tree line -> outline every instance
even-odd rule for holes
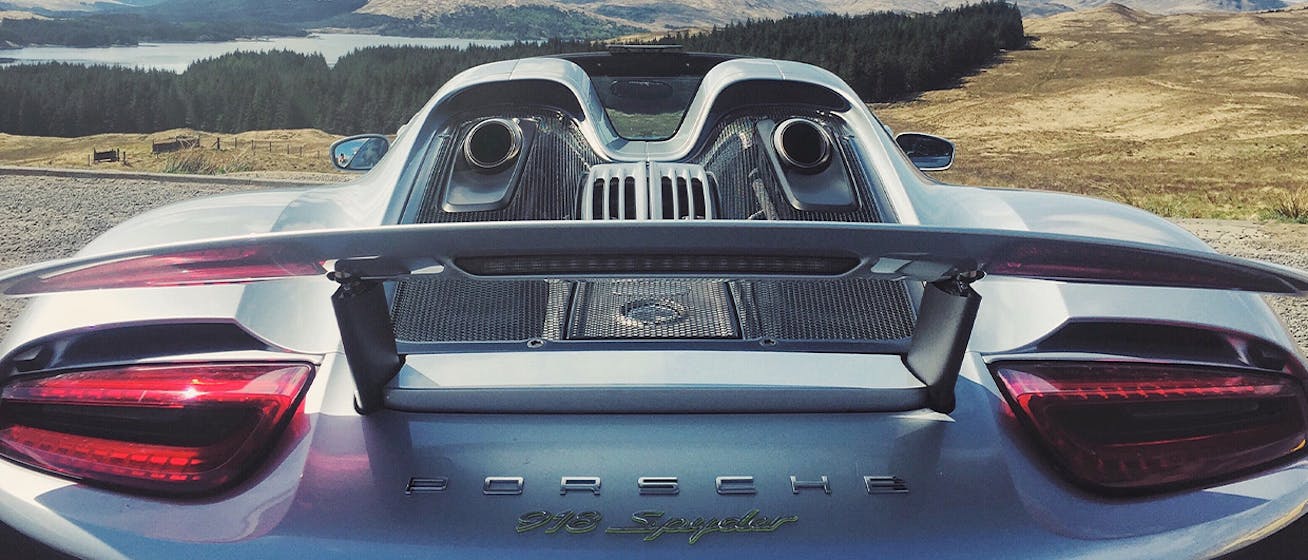
[[[329,68],[323,56],[287,52],[235,53],[194,63],[183,73],[63,64],[21,65],[0,68],[0,132],[28,135],[75,136],[111,132],[146,132],[185,127],[221,132],[282,128],[317,128],[340,134],[395,131],[447,80],[468,67],[499,60],[604,49],[602,42],[552,40],[540,42],[520,42],[503,46],[458,48],[376,47],[354,51]],[[749,21],[714,29],[698,35],[680,35],[664,40],[686,44],[687,50],[730,53],[811,62],[839,74],[867,101],[893,100],[917,91],[946,87],[994,58],[1001,50],[1018,48],[1025,44],[1020,14],[1013,4],[987,2],[925,15],[880,13],[859,16],[803,15],[772,21]]]
[[[702,34],[681,33],[659,41],[684,45],[688,50],[746,54],[753,56],[801,61],[819,66],[837,74],[866,100],[892,100],[913,92],[949,87],[958,79],[990,61],[1001,50],[1011,50],[1023,47],[1026,41],[1019,9],[1015,5],[1001,2],[983,2],[926,15],[879,13],[851,17],[836,15],[799,15],[778,20],[748,21],[717,28]]]
[[[338,16],[317,23],[324,27],[339,27],[363,30],[381,35],[415,37],[450,37],[492,39],[520,39],[553,37],[579,39],[599,39],[635,33],[643,30],[594,17],[581,12],[543,5],[498,6],[462,6],[433,17],[405,19],[381,15],[352,13]]]
[[[278,36],[304,36],[308,33],[299,27],[266,21],[245,20],[239,21],[174,22],[132,14],[97,14],[73,18],[49,19],[0,19],[0,46],[57,45],[76,47],[95,47],[119,45],[136,45],[142,42],[224,41],[247,37]]]

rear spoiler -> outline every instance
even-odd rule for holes
[[[677,277],[746,278],[874,278],[925,282],[917,329],[903,358],[908,369],[926,385],[928,407],[946,413],[954,409],[954,389],[981,298],[970,285],[986,275],[1084,283],[1228,290],[1301,296],[1308,293],[1308,273],[1272,264],[1206,252],[1107,239],[1016,231],[878,224],[732,221],[686,222],[600,222],[552,221],[407,225],[262,234],[164,245],[110,254],[51,261],[0,272],[0,293],[13,297],[83,290],[241,283],[324,274],[341,285],[332,298],[346,356],[355,379],[359,409],[366,412],[381,408],[384,385],[397,373],[404,360],[397,352],[382,282],[420,275],[458,275],[483,279],[565,279]]]

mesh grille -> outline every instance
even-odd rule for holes
[[[572,219],[577,217],[583,183],[592,166],[603,162],[568,118],[556,113],[502,111],[496,117],[530,119],[538,125],[538,132],[526,156],[525,169],[515,194],[506,208],[490,211],[449,213],[441,210],[439,202],[464,136],[482,116],[474,115],[463,118],[465,125],[449,132],[451,139],[443,144],[437,158],[438,166],[414,221],[418,223]],[[858,222],[879,222],[880,217],[869,193],[868,179],[855,168],[853,175],[860,208],[850,212],[815,212],[794,209],[784,197],[773,169],[761,145],[755,126],[762,117],[778,120],[793,116],[806,117],[831,125],[831,118],[820,112],[805,108],[777,107],[770,109],[751,108],[748,113],[723,118],[708,132],[706,147],[686,162],[702,165],[713,177],[717,196],[704,204],[718,203],[713,217],[720,219],[745,219],[758,212],[769,219]],[[845,141],[836,143],[847,161],[856,161]],[[662,191],[662,177],[654,185]]]
[[[482,280],[442,277],[411,279],[397,283],[392,310],[397,340],[409,342],[479,342],[581,339],[760,339],[823,341],[894,340],[910,337],[916,319],[906,287],[903,283],[868,280],[811,281],[617,280],[583,282]],[[437,156],[438,167],[415,218],[416,223],[573,219],[580,210],[584,177],[601,161],[569,118],[551,111],[499,111],[495,116],[533,120],[539,128],[529,151],[515,196],[505,208],[491,211],[450,213],[440,210],[443,188],[469,125],[446,132],[451,136]],[[759,119],[803,116],[831,125],[831,118],[821,112],[793,107],[775,107],[726,116],[708,132],[705,148],[684,163],[702,164],[717,192],[705,194],[705,208],[717,201],[714,218],[873,222],[881,219],[870,196],[867,176],[853,169],[860,209],[850,212],[811,212],[794,209],[784,197],[755,128]],[[848,161],[855,161],[846,140],[837,143]],[[694,210],[673,208],[672,215],[695,214]],[[462,122],[477,123],[482,115],[469,115]],[[652,185],[662,194],[661,176]]]
[[[912,336],[915,319],[910,299],[904,283],[866,279],[825,281],[771,281],[733,282],[733,293],[742,312],[742,322],[746,337],[785,340],[894,340]]]
[[[451,278],[418,278],[397,282],[393,318],[397,340],[408,342],[496,342],[501,341],[587,339],[760,339],[807,341],[867,341],[904,339],[912,335],[915,317],[904,283],[862,279],[815,281],[792,280],[740,281],[706,280],[603,280],[582,282],[474,280]]]
[[[823,123],[830,123],[830,119],[820,113],[811,110],[780,107],[770,110],[751,109],[747,115],[723,118],[708,135],[712,140],[702,154],[696,157],[715,178],[718,190],[721,219],[744,219],[761,212],[766,219],[853,222],[876,222],[881,221],[869,193],[870,187],[861,173],[854,174],[857,195],[859,199],[859,209],[848,212],[807,211],[795,209],[784,197],[774,170],[765,153],[755,127],[763,117],[778,120],[794,116],[810,118]],[[847,161],[856,161],[843,142],[837,142],[838,146]],[[762,189],[756,188],[755,182],[761,183]]]
[[[576,213],[578,196],[582,180],[591,166],[601,162],[574,124],[557,114],[496,114],[501,117],[531,119],[537,124],[538,129],[528,153],[524,168],[531,171],[522,174],[515,194],[507,206],[499,210],[451,213],[442,211],[440,202],[458,150],[471,126],[480,120],[477,116],[465,119],[466,124],[452,134],[452,140],[444,143],[437,157],[439,167],[415,219],[415,223],[426,223],[572,219]]]
[[[392,317],[397,340],[414,342],[495,341],[515,341],[544,337],[548,315],[562,312],[567,308],[548,304],[566,299],[551,294],[551,290],[567,289],[566,284],[541,281],[477,281],[454,278],[416,278],[397,282]],[[548,317],[556,326],[562,322],[561,317]]]
[[[582,283],[577,290],[568,339],[704,339],[741,337],[726,282],[702,280],[687,281],[669,280],[613,280]]]

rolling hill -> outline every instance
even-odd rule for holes
[[[958,143],[959,156],[954,169],[941,175],[943,180],[965,184],[1052,189],[1113,198],[1172,217],[1278,218],[1308,221],[1308,90],[1308,6],[1271,13],[1156,15],[1114,4],[1092,10],[1025,20],[1025,33],[1037,37],[1032,49],[1009,52],[1000,63],[964,81],[960,88],[928,92],[912,101],[874,106],[874,112],[896,130],[916,130],[945,136]]]
[[[42,13],[92,11],[125,6],[146,6],[157,3],[163,0],[5,0],[0,3],[0,10],[28,11]]]
[[[932,12],[973,2],[970,0],[754,0],[746,2],[723,0],[694,0],[675,2],[664,0],[370,0],[355,13],[406,19],[429,19],[470,6],[495,8],[533,5],[554,6],[589,16],[651,30],[719,25],[745,19],[771,19],[793,14],[818,12],[855,14],[876,11]],[[1159,14],[1212,11],[1253,11],[1279,9],[1289,6],[1284,0],[1128,0],[1123,3],[1133,8]],[[1108,5],[1109,0],[1014,0],[1026,16],[1041,16]]]
[[[67,0],[0,0],[0,10],[21,10],[45,14],[74,11],[120,11],[140,6],[149,7],[141,13],[177,21],[229,21],[252,20],[285,23],[325,24],[330,27],[367,28],[393,34],[429,35],[471,29],[471,35],[486,34],[485,30],[518,26],[534,30],[556,28],[562,32],[578,29],[601,31],[654,31],[712,26],[748,19],[773,19],[793,14],[822,12],[856,14],[877,11],[932,12],[969,3],[975,0],[750,0],[746,2],[727,0],[533,0]],[[1285,8],[1300,0],[1121,0],[1130,8],[1157,14],[1221,11],[1259,11]],[[1011,0],[1028,16],[1043,16],[1104,6],[1111,0]]]

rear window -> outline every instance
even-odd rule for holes
[[[668,139],[677,131],[701,83],[701,76],[685,75],[676,76],[593,76],[592,82],[616,133],[624,139],[642,141],[655,141]]]

